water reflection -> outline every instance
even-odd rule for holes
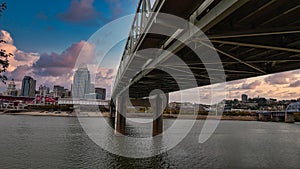
[[[110,153],[102,149],[93,142],[84,132],[76,118],[35,117],[25,116],[8,116],[2,115],[0,118],[0,130],[1,134],[0,145],[1,154],[0,163],[0,168],[110,168],[218,168],[297,168],[300,164],[300,156],[299,152],[300,146],[300,124],[273,123],[253,122],[222,121],[216,132],[208,141],[203,144],[198,144],[198,138],[203,122],[198,121],[187,137],[174,148],[162,154],[149,158],[138,159],[121,157]],[[163,138],[147,143],[146,141],[142,147],[146,150],[155,149],[157,145],[162,146],[165,144]],[[107,123],[100,130],[94,131],[104,133],[109,131],[107,126],[112,126],[113,122],[111,119],[105,119]],[[122,149],[126,150],[126,147],[122,147],[122,137],[118,140],[110,140],[108,136],[105,144],[119,144]],[[134,131],[135,136],[139,133],[148,132],[148,129],[133,129],[134,127],[129,124],[128,131]],[[173,123],[169,120],[164,120],[165,127]],[[99,122],[95,119],[86,119],[93,122]]]

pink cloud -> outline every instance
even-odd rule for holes
[[[109,97],[110,97],[112,84],[113,82],[113,80],[116,74],[116,70],[115,69],[107,68],[99,68],[95,76],[95,86],[98,87],[102,87],[106,88],[108,98]]]
[[[0,43],[0,48],[4,50],[8,53],[10,53],[14,54],[14,53],[17,49],[13,44],[13,40],[9,32],[8,32],[4,30],[0,30],[0,39],[4,41],[6,43]]]
[[[285,72],[272,75],[269,76],[264,79],[265,82],[272,85],[282,85],[289,84],[293,81],[297,79],[296,76],[295,78],[296,73],[292,71],[288,72]]]
[[[8,75],[9,79],[13,79],[12,78],[16,81],[22,81],[22,80],[25,75],[29,75],[31,76],[33,75],[32,71],[32,67],[27,65],[21,65],[19,66],[15,69],[12,71],[7,73],[7,77]]]
[[[298,80],[294,82],[289,85],[289,87],[300,87],[300,80]]]
[[[8,58],[10,64],[8,70],[8,71],[12,71],[18,67],[19,66],[26,65],[30,66],[39,59],[39,55],[38,53],[30,52],[28,53],[17,49],[17,47],[13,44],[14,42],[13,38],[12,38],[10,33],[4,30],[0,30],[0,39],[1,39],[7,42],[8,43],[0,43],[0,48],[4,50],[8,53],[14,54],[13,55],[13,56]]]
[[[37,85],[41,84],[45,84],[49,86],[57,85],[61,85],[69,88],[72,81],[73,71],[72,71],[76,62],[76,60],[80,52],[82,52],[83,60],[89,60],[93,59],[94,55],[95,45],[82,41],[73,44],[68,48],[59,54],[55,53],[47,54],[42,54],[41,57],[38,53],[30,52],[25,52],[17,49],[17,48],[13,43],[13,39],[8,31],[0,30],[0,37],[9,43],[4,44],[0,44],[0,48],[8,51],[14,54],[14,56],[9,58],[10,64],[8,71],[5,73],[9,79],[14,78],[19,89],[22,80],[25,75],[31,76],[37,80]],[[0,87],[2,91],[6,89],[5,85],[3,83]],[[109,70],[107,74],[103,74],[103,77],[109,77]]]
[[[100,85],[103,86],[111,86],[112,81],[116,73],[114,69],[106,68],[100,68],[96,74],[95,77],[95,83]]]
[[[242,89],[254,89],[259,86],[261,85],[261,81],[257,80],[255,80],[255,81],[248,84],[247,83],[243,83],[241,87],[239,88]]]
[[[4,30],[0,30],[0,39],[3,40],[8,44],[13,44],[13,40],[9,32],[8,32]]]
[[[61,13],[57,16],[62,20],[70,22],[86,22],[97,19],[98,16],[99,18],[100,13],[96,11],[96,10],[93,5],[94,0],[72,0],[70,6],[65,13]]]
[[[29,53],[19,50],[18,50],[14,53],[15,55],[14,59],[18,61],[22,61],[31,62],[31,64],[36,61],[37,61],[38,57],[39,59],[39,54],[34,52],[27,52]]]
[[[35,73],[41,76],[59,76],[63,74],[70,73],[74,67],[78,57],[79,53],[82,52],[87,60],[90,60],[87,58],[90,58],[94,56],[93,54],[95,49],[95,46],[84,41],[80,41],[82,42],[72,44],[72,45],[60,54],[54,53],[54,52],[50,54],[42,54],[39,59],[33,66],[35,70]]]

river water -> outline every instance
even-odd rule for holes
[[[104,168],[178,168],[270,168],[300,168],[300,123],[291,124],[267,122],[245,121],[221,121],[217,129],[210,139],[201,145],[198,142],[199,133],[204,121],[196,121],[195,125],[188,135],[174,148],[162,154],[148,158],[142,158],[138,159],[121,157],[110,153],[97,146],[87,135],[82,128],[77,118],[57,117],[46,117],[26,116],[0,115],[0,169],[11,168]],[[164,119],[164,126],[167,127],[175,120],[169,119]],[[129,124],[127,128],[128,132],[133,131],[134,127]]]

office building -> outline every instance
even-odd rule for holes
[[[33,77],[27,76],[25,76],[22,81],[21,96],[31,97],[35,97],[36,82],[37,81],[32,78]]]
[[[73,98],[84,98],[86,93],[87,94],[90,93],[91,82],[90,77],[90,73],[86,65],[84,64],[83,64],[79,66],[78,71],[77,69],[74,75],[72,89],[72,94]]]
[[[242,94],[241,97],[243,103],[246,103],[248,100],[248,96],[246,94]]]
[[[50,88],[46,86],[40,85],[38,90],[38,94],[41,95],[48,95],[50,92]]]

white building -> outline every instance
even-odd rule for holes
[[[6,95],[13,96],[17,96],[18,92],[16,88],[16,85],[13,78],[12,80],[8,85],[6,93]]]
[[[83,64],[79,66],[79,67],[76,71],[74,75],[72,89],[72,94],[73,98],[84,98],[85,94],[91,93],[90,92],[91,82],[90,77],[90,73],[87,67],[87,65]]]

